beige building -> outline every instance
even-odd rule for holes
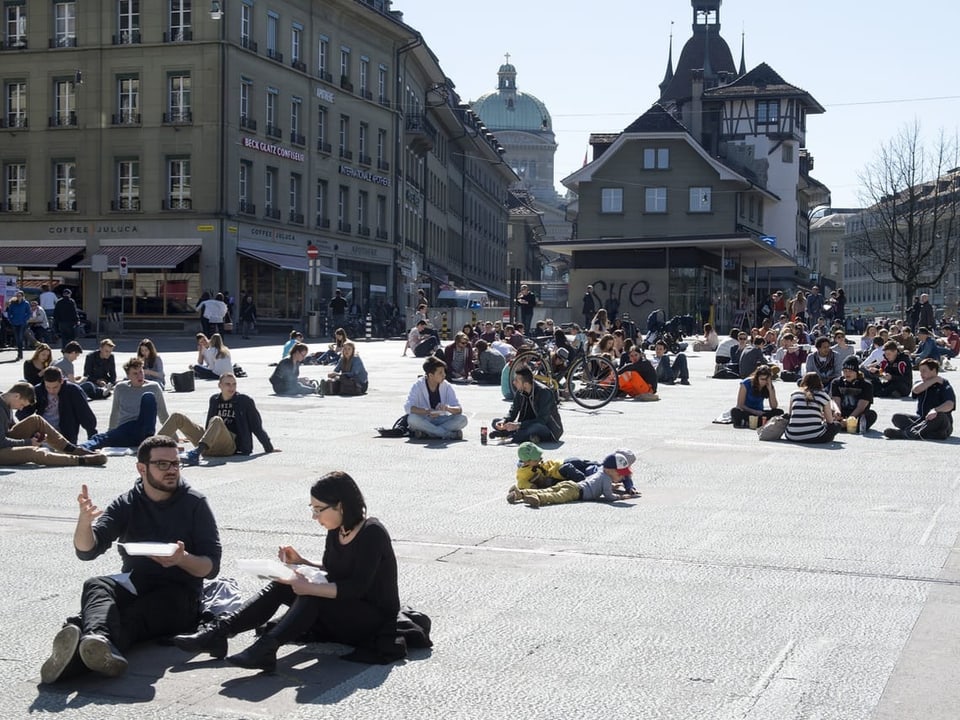
[[[4,2],[0,57],[3,110],[1,129],[0,267],[28,285],[46,281],[80,286],[86,309],[120,310],[131,316],[193,317],[191,306],[204,291],[252,292],[262,319],[292,324],[310,310],[323,310],[336,287],[360,310],[407,300],[428,264],[457,265],[465,280],[475,275],[496,286],[505,286],[506,196],[509,174],[494,169],[500,159],[495,137],[464,129],[474,126],[420,35],[384,2],[283,0],[270,4],[241,0],[213,2],[115,0],[111,2]],[[450,201],[449,185],[457,186],[460,203]],[[308,246],[318,259],[309,267]]]

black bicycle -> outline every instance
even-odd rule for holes
[[[537,347],[520,350],[512,362],[510,368],[510,381],[512,385],[518,368],[526,367],[531,370],[534,379],[552,388],[564,399],[571,399],[579,405],[588,409],[597,409],[606,405],[618,394],[618,375],[616,366],[608,357],[596,355],[587,356],[581,353],[569,360],[559,358],[547,348],[539,345]]]

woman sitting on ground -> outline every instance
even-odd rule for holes
[[[144,374],[147,380],[156,382],[165,388],[165,375],[163,363],[152,340],[145,338],[140,343],[138,350],[138,355],[143,361]]]
[[[198,364],[192,366],[196,378],[218,380],[222,374],[233,370],[232,360],[229,348],[224,343],[222,337],[219,333],[215,333],[209,340],[206,347],[199,348]],[[198,344],[202,347],[203,343],[198,333]]]
[[[607,332],[609,324],[608,315],[605,309],[601,308],[597,312],[591,322],[590,330],[594,332],[599,336]]]
[[[860,349],[861,357],[864,357],[872,352],[873,348],[873,338],[877,336],[878,332],[876,325],[870,324],[866,326],[863,336],[862,335],[860,342]]]
[[[345,329],[341,327],[335,330],[333,340],[335,341],[329,345],[327,351],[308,357],[303,363],[308,365],[315,364],[329,365],[337,363],[341,355],[344,344],[349,341]]]
[[[591,355],[603,355],[617,363],[620,354],[615,354],[615,337],[611,334],[607,333],[600,337],[599,341],[595,344],[591,350]]]
[[[825,390],[820,376],[815,372],[807,372],[800,381],[798,390],[791,395],[789,414],[789,421],[784,434],[785,439],[799,443],[824,443],[832,441],[841,427],[834,421],[830,396]]]
[[[719,337],[712,324],[706,322],[703,326],[703,340],[699,340],[694,343],[693,350],[695,352],[716,351],[719,344]]]
[[[303,339],[303,334],[296,330],[291,330],[289,337],[282,349],[282,359],[286,359],[289,355],[293,346],[298,343],[302,343]]]
[[[23,379],[31,385],[36,385],[43,382],[42,377],[43,371],[52,364],[52,351],[49,345],[41,342],[36,344],[33,354],[29,359],[23,361]]]
[[[269,380],[276,394],[284,396],[295,396],[318,393],[322,392],[321,385],[311,378],[299,377],[299,368],[309,351],[308,346],[302,343],[297,343],[292,348],[289,355],[278,364]]]
[[[741,381],[738,392],[737,404],[730,412],[734,427],[747,427],[750,416],[767,419],[783,414],[782,410],[778,408],[778,403],[770,366],[765,364],[757,367],[749,377]],[[770,409],[764,410],[764,400],[768,401]]]
[[[356,347],[353,341],[348,340],[343,344],[341,355],[333,372],[328,374],[328,379],[341,381],[341,393],[346,395],[365,394],[368,388],[368,374],[361,359],[356,353]],[[344,392],[343,384],[345,380],[355,384],[358,392]]]
[[[345,472],[335,471],[320,478],[310,490],[310,506],[313,517],[327,532],[322,562],[308,560],[291,546],[281,546],[278,555],[280,562],[300,566],[292,578],[272,581],[237,612],[194,634],[174,637],[174,644],[189,652],[206,652],[216,658],[227,656],[229,637],[264,626],[281,606],[289,607],[281,619],[244,651],[226,658],[228,662],[243,668],[274,671],[280,645],[308,638],[314,641],[335,642],[373,650],[395,643],[397,616],[400,608],[396,560],[389,533],[379,521],[366,515],[367,509],[361,492],[352,478]],[[325,572],[325,579],[315,568]]]

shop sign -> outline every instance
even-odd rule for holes
[[[353,178],[380,185],[388,188],[391,184],[391,179],[387,177],[375,174],[368,171],[355,168],[342,164],[339,167],[340,174]]]
[[[252,137],[244,136],[241,143],[245,147],[286,159],[290,159],[299,162],[304,162],[306,155],[302,152],[264,142]]]

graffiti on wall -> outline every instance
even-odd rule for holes
[[[647,280],[624,281],[598,279],[593,281],[593,294],[596,307],[606,309],[609,317],[617,317],[622,313],[629,313],[635,320],[642,317],[641,313],[646,307],[648,312],[656,308],[656,301],[652,294],[650,284]]]

